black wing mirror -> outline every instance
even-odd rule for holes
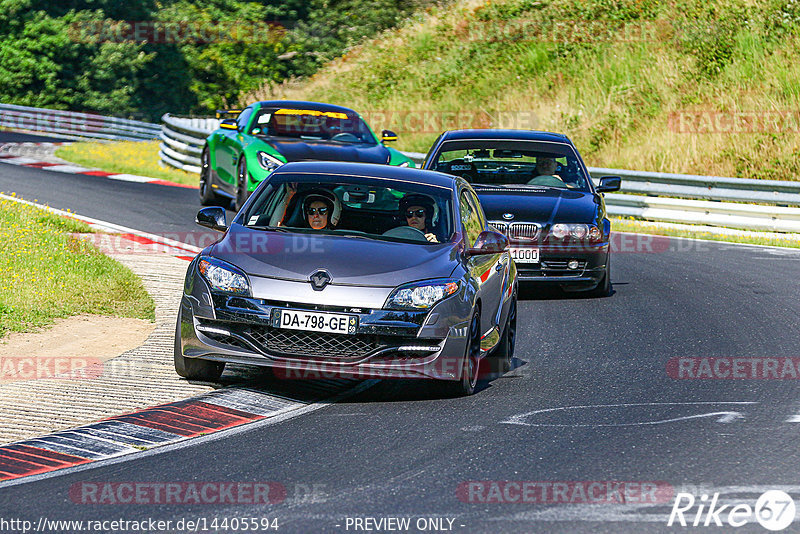
[[[397,134],[394,132],[390,130],[382,130],[381,137],[381,141],[382,143],[389,142],[393,142],[397,141]]]
[[[236,130],[238,130],[238,125],[235,119],[226,119],[222,120],[219,127],[223,129]]]
[[[196,219],[196,223],[201,226],[209,228],[216,231],[225,232],[228,228],[226,220],[226,216],[225,209],[221,207],[208,207],[200,210],[197,214]]]
[[[621,177],[617,176],[605,176],[600,179],[600,182],[596,190],[599,193],[611,192],[615,191],[619,191],[621,187]]]
[[[501,253],[507,248],[509,243],[507,237],[500,233],[491,230],[487,230],[480,233],[476,241],[475,245],[467,250],[467,256],[497,254]]]

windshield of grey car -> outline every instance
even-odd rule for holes
[[[288,109],[261,109],[252,124],[249,134],[273,137],[337,142],[347,144],[366,144],[373,145],[377,144],[377,140],[364,121],[356,115],[339,112],[328,112],[312,110]]]
[[[461,176],[471,183],[492,186],[524,186],[547,187],[585,191],[589,191],[588,180],[574,152],[569,145],[552,143],[484,141],[467,142],[461,141],[445,145],[434,162],[433,169],[453,175]]]
[[[272,175],[264,188],[260,189],[249,208],[239,219],[244,226],[256,229],[351,236],[382,240],[434,244],[450,241],[453,235],[452,193],[449,188],[374,178],[307,175]]]

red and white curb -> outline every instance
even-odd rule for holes
[[[191,261],[202,249],[198,247],[175,240],[108,222],[80,215],[22,199],[15,196],[0,193],[0,198],[36,207],[57,215],[81,221],[97,231],[115,235],[106,237],[101,235],[91,241],[102,251],[106,248],[103,246],[113,239],[122,239],[130,243],[132,248],[131,253],[144,253],[156,251],[164,252],[180,259]],[[118,250],[119,242],[111,245],[111,252]]]
[[[143,176],[121,173],[111,173],[96,169],[87,168],[75,165],[58,163],[43,161],[27,156],[18,156],[7,154],[0,154],[0,163],[4,163],[50,171],[72,174],[76,174],[99,177],[122,181],[153,184],[187,188],[198,189],[198,186],[190,185]],[[36,143],[40,146],[57,146],[70,143]]]
[[[351,379],[310,381],[291,387],[291,393],[276,394],[266,389],[228,387],[193,398],[160,405],[93,423],[76,428],[0,446],[0,485],[25,477],[46,475],[53,472],[82,465],[146,452],[151,448],[174,444],[190,439],[209,439],[208,435],[246,425],[261,422],[272,424],[316,410],[363,391],[375,384],[378,380],[362,381]]]

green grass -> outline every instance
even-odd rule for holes
[[[533,128],[567,133],[574,141],[590,166],[710,175],[797,180],[800,175],[800,143],[796,122],[751,133],[703,133],[678,131],[670,117],[682,112],[723,113],[754,112],[768,123],[767,113],[800,110],[800,2],[785,0],[677,0],[670,2],[654,0],[496,0],[488,1],[460,0],[419,14],[402,25],[352,49],[310,78],[264,89],[247,97],[246,102],[265,97],[318,100],[344,105],[373,116],[382,111],[420,111],[507,114],[507,121],[492,121],[491,126]],[[440,122],[439,129],[376,119],[370,126],[395,130],[399,134],[398,149],[425,152],[441,129],[471,125]]]
[[[127,141],[118,142],[79,142],[59,148],[54,154],[58,157],[81,166],[96,168],[111,173],[121,173],[138,175],[190,185],[197,186],[199,179],[198,175],[173,168],[160,166],[158,153],[159,147],[159,141],[145,141],[141,142]]]
[[[719,241],[792,248],[800,248],[800,235],[787,234],[787,239],[753,235],[734,235],[705,231],[700,231],[662,226],[651,222],[629,219],[611,219],[612,231],[691,238],[715,241]]]
[[[129,317],[154,320],[154,303],[139,279],[131,271],[71,234],[91,232],[88,226],[78,221],[54,215],[36,207],[5,199],[0,199],[0,338],[10,331],[30,331],[52,323],[54,319],[84,313]]]

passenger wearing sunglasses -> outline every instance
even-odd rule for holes
[[[431,231],[430,226],[434,213],[434,205],[431,199],[423,195],[409,194],[400,201],[399,205],[401,216],[405,218],[407,225],[421,231],[429,242],[439,243],[437,236]]]

